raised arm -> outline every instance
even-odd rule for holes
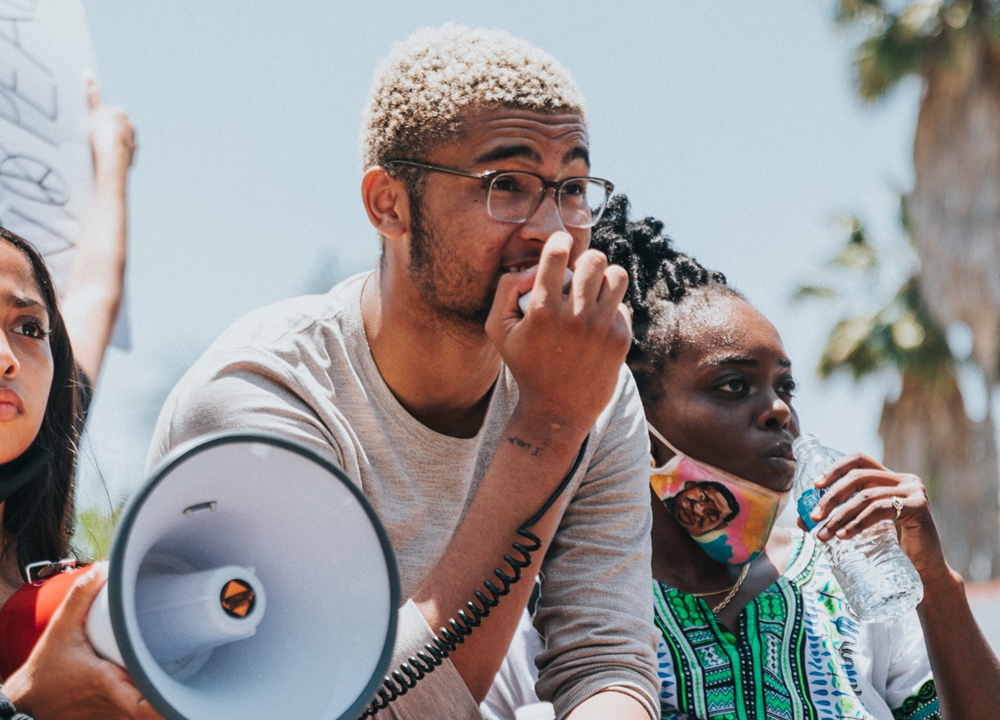
[[[838,537],[851,537],[880,520],[895,520],[902,547],[917,569],[924,586],[924,596],[918,611],[943,717],[952,720],[987,720],[995,717],[1000,703],[1000,663],[979,628],[966,597],[963,578],[947,564],[929,507],[926,491],[919,477],[890,471],[865,455],[855,455],[840,462],[816,484],[821,487],[833,486],[819,503],[820,517],[830,516],[830,520],[817,536],[821,541],[829,539],[835,532]],[[902,504],[897,516],[893,498],[899,498]]]
[[[518,526],[540,508],[568,471],[585,438],[613,396],[630,339],[630,322],[621,301],[627,284],[626,273],[595,251],[588,251],[577,260],[570,293],[564,297],[562,287],[571,249],[571,237],[559,232],[547,240],[536,272],[512,273],[501,279],[486,329],[518,382],[519,400],[477,494],[444,555],[412,598],[432,629],[440,627],[460,609],[510,550]],[[574,484],[533,530],[544,543],[521,581],[451,658],[477,703],[482,700],[502,662],[546,551],[575,490]],[[628,695],[615,693],[611,703],[618,718],[648,718],[643,705]],[[533,287],[531,305],[523,318],[517,307],[518,295]],[[635,523],[642,526],[648,504],[645,495]]]
[[[126,201],[126,184],[135,149],[134,132],[128,117],[120,108],[104,106],[97,82],[89,81],[87,91],[90,113],[90,128],[95,177],[94,198],[84,235],[78,245],[62,307],[77,363],[84,371],[92,383],[96,383],[121,305],[127,252]]]

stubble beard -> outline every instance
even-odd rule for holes
[[[472,271],[461,262],[462,254],[456,244],[435,231],[431,223],[424,218],[420,198],[415,198],[411,203],[411,232],[408,270],[412,282],[419,290],[426,304],[436,316],[452,324],[456,323],[481,333],[491,310],[498,280],[493,281],[490,287],[483,289]]]

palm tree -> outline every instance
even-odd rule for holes
[[[1000,515],[997,496],[997,459],[993,424],[989,415],[980,423],[968,418],[958,380],[959,362],[948,346],[946,334],[927,310],[916,273],[911,273],[885,303],[874,302],[884,261],[859,220],[851,218],[846,246],[830,263],[835,267],[853,272],[855,283],[840,278],[835,287],[848,288],[848,293],[833,291],[833,285],[805,286],[798,290],[797,297],[855,298],[866,295],[876,308],[842,318],[831,331],[817,369],[823,379],[847,370],[857,380],[887,371],[898,374],[900,385],[899,396],[885,398],[879,428],[886,466],[919,474],[925,481],[950,564],[966,577],[982,579],[1000,574]]]
[[[109,504],[107,508],[92,506],[77,513],[75,529],[72,545],[79,557],[88,560],[100,560],[109,558],[114,529],[124,507],[124,501],[119,501],[114,507]]]
[[[839,0],[837,19],[842,24],[861,29],[865,35],[857,51],[855,81],[861,98],[874,102],[907,76],[920,77],[924,85],[914,141],[915,184],[909,200],[913,240],[922,260],[917,283],[925,312],[944,328],[960,322],[972,332],[972,358],[982,373],[987,406],[992,407],[992,389],[1000,377],[1000,92],[1000,0]],[[971,431],[976,440],[956,435],[955,446],[967,447],[981,464],[977,476],[960,480],[948,490],[964,496],[988,494],[992,508],[997,493],[995,436],[979,437],[993,426],[987,414],[986,424]],[[964,517],[966,524],[979,524],[978,514]],[[886,436],[886,457],[896,451]],[[994,561],[990,575],[1000,573]],[[989,535],[996,534],[991,520]]]

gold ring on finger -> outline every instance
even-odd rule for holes
[[[895,509],[895,513],[894,522],[898,522],[899,520],[904,506],[902,500],[898,497],[893,497],[891,501],[891,506]]]

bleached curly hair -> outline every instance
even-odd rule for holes
[[[393,47],[388,56],[378,67],[364,115],[361,143],[364,168],[380,165],[392,158],[424,158],[429,150],[441,141],[460,134],[460,115],[468,108],[510,107],[548,112],[574,112],[584,117],[583,99],[571,76],[553,57],[524,41],[498,30],[474,29],[449,23],[439,28],[424,28]]]

